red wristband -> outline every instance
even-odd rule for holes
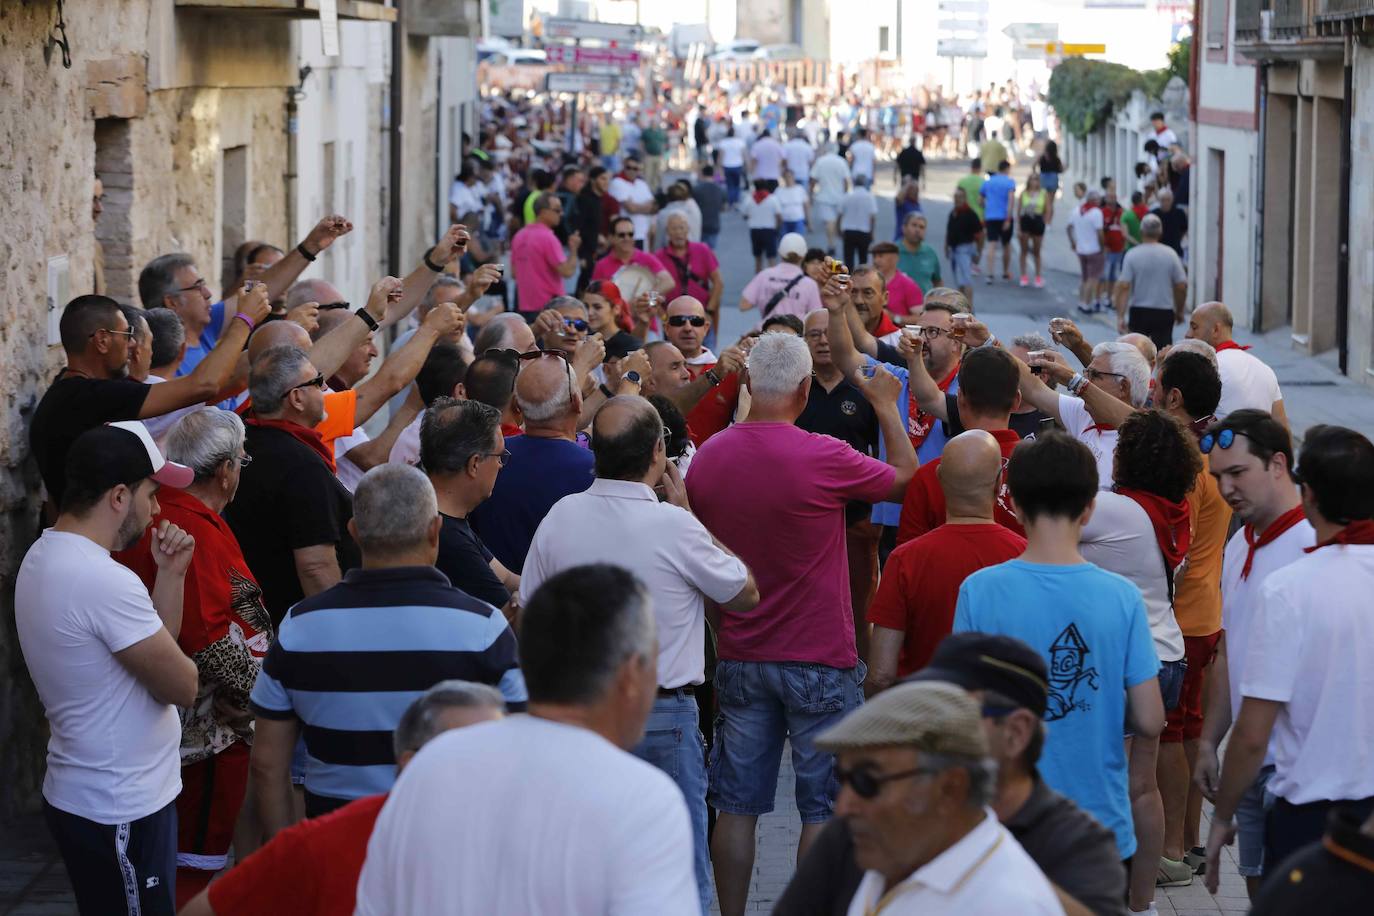
[[[248,315],[240,311],[235,314],[234,318],[240,319],[248,326],[250,333],[255,330],[256,324]]]

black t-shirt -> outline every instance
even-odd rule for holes
[[[254,461],[243,469],[236,497],[223,512],[263,593],[263,599],[275,626],[279,625],[287,610],[304,596],[295,565],[293,550],[327,544],[334,546],[342,573],[356,567],[360,561],[357,547],[347,532],[347,523],[352,516],[351,494],[339,481],[319,453],[284,430],[248,424],[244,449]]]
[[[46,391],[35,410],[30,427],[30,446],[52,503],[59,508],[65,485],[65,467],[67,454],[74,441],[85,431],[107,422],[138,419],[150,388],[147,384],[127,379],[96,379],[66,374],[65,369]]]
[[[1162,234],[1159,242],[1173,249],[1182,257],[1182,239],[1187,234],[1188,222],[1186,212],[1175,205],[1167,213],[1157,208],[1150,212],[1159,217],[1162,223]]]
[[[1050,419],[1049,415],[1037,410],[1027,412],[1010,414],[1009,428],[1016,432],[1023,440],[1032,439],[1042,431],[1043,420]],[[948,420],[945,424],[947,436],[951,438],[966,431],[961,421],[956,395],[946,394],[946,403]]]
[[[951,212],[947,223],[946,244],[949,248],[976,241],[977,235],[983,230],[983,224],[976,212],[968,207],[961,209],[956,209]]]
[[[1004,825],[1051,882],[1099,916],[1126,914],[1126,872],[1118,856],[1114,835],[1071,801],[1037,780],[1028,801]],[[844,818],[836,817],[825,826],[807,853],[773,911],[774,916],[844,916],[864,874],[854,861],[852,835]]]
[[[464,592],[499,609],[509,601],[510,594],[489,565],[493,556],[472,530],[466,518],[456,518],[441,513],[442,522],[436,568],[448,578],[452,585]]]
[[[896,160],[900,174],[904,176],[911,176],[919,179],[925,166],[926,160],[921,150],[913,146],[909,146],[902,149],[899,153]]]
[[[1362,818],[1355,813],[1336,809],[1329,814],[1326,841],[1312,843],[1287,858],[1274,869],[1262,886],[1251,910],[1251,916],[1352,916],[1369,913],[1374,893],[1374,839],[1359,832]]]
[[[876,456],[878,452],[878,422],[872,406],[852,382],[843,379],[828,393],[817,379],[813,379],[807,406],[795,422],[797,426],[809,432],[828,435],[846,442],[853,448],[865,455]],[[860,501],[852,501],[846,505],[846,525],[869,515],[872,506]]]

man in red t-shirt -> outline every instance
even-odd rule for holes
[[[730,347],[718,357],[703,345],[711,326],[710,319],[704,306],[697,298],[682,295],[668,304],[664,312],[664,339],[675,346],[683,358],[686,371],[690,377],[686,384],[672,392],[659,391],[670,396],[686,416],[691,440],[698,448],[713,435],[728,427],[733,419],[739,396],[739,371],[743,366],[743,352],[737,347]]]
[[[1099,283],[1097,295],[1098,301],[1109,307],[1111,303],[1111,292],[1120,275],[1126,248],[1126,238],[1122,220],[1124,211],[1118,200],[1115,190],[1106,190],[1101,208],[1103,219],[1103,230],[1105,261],[1104,271]]]
[[[254,916],[265,913],[290,913],[296,916],[351,916],[354,910],[356,888],[373,828],[388,796],[381,794],[362,798],[325,815],[302,821],[274,835],[270,842],[238,864],[180,910],[181,916]],[[487,685],[453,680],[439,683],[413,702],[402,716],[392,738],[399,773],[426,742],[446,731],[503,717],[506,702],[500,691]]]
[[[986,430],[970,430],[950,440],[944,451],[939,476],[948,508],[948,521],[933,530],[893,550],[866,619],[872,624],[866,688],[870,695],[928,664],[938,644],[951,632],[959,590],[966,577],[977,570],[1013,559],[1025,551],[1026,539],[994,521],[994,491],[1001,485],[1003,458],[998,441]]]
[[[1019,386],[1020,374],[1015,358],[1005,351],[995,347],[980,347],[968,351],[958,370],[957,404],[961,423],[966,430],[984,430],[991,434],[1000,448],[1004,468],[1020,439],[1019,435],[1009,428],[1009,415],[1020,406]],[[921,466],[907,490],[901,513],[896,543],[900,545],[945,524],[946,518],[946,500],[939,473],[943,456]],[[1023,536],[1024,532],[1012,510],[1003,474],[998,478],[993,511],[994,521]]]

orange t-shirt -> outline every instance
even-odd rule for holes
[[[1174,605],[1176,618],[1184,637],[1209,636],[1221,630],[1222,608],[1220,577],[1232,510],[1222,497],[1215,480],[1208,471],[1208,458],[1203,455],[1204,467],[1186,498],[1194,528],[1186,564],[1176,584]]]
[[[324,397],[325,417],[315,428],[320,433],[325,444],[332,449],[334,440],[353,434],[357,400],[357,392],[351,388],[343,391],[326,391]]]

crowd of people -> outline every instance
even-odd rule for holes
[[[972,268],[1008,275],[1012,226],[1037,239],[1053,218],[1053,145],[1019,190],[1008,167],[1034,140],[1036,116],[995,88],[979,98],[981,154],[955,196],[945,274],[918,203],[929,130],[894,149],[862,123],[814,137],[785,107],[695,145],[695,180],[674,180],[652,122],[578,149],[538,145],[520,131],[531,110],[496,98],[449,194],[453,223],[404,277],[382,277],[363,297],[300,275],[352,226],[330,214],[293,248],[250,242],[220,299],[188,255],[167,252],[142,268],[138,308],[93,292],[67,303],[59,329],[67,362],[32,414],[29,439],[46,491],[45,528],[25,557],[16,586],[18,642],[52,727],[42,805],[82,913],[408,913],[744,913],[750,906],[760,816],[773,811],[783,753],[790,753],[800,827],[796,871],[777,903],[778,914],[1153,912],[1156,887],[1219,882],[1222,847],[1233,841],[1258,913],[1328,912],[1367,889],[1374,792],[1370,616],[1361,597],[1374,587],[1374,443],[1349,428],[1312,426],[1295,448],[1275,374],[1237,341],[1224,303],[1194,309],[1183,341],[1130,310],[1121,340],[1090,346],[1069,317],[1003,342],[973,312]],[[720,343],[722,213],[747,222],[756,268],[737,307],[759,323],[737,342]],[[1148,213],[1120,278],[1130,296],[1157,285],[1170,221]],[[897,238],[876,240],[875,170],[889,157],[899,179]],[[806,242],[824,224],[829,250]]]

